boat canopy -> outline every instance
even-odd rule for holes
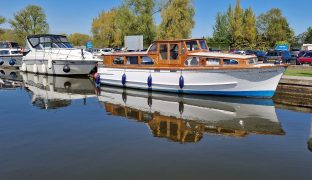
[[[30,44],[33,48],[39,49],[50,48],[73,48],[73,47],[69,42],[66,36],[61,35],[45,34],[43,35],[36,35],[28,36],[27,39]]]

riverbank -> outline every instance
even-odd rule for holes
[[[302,112],[311,113],[312,113],[312,77],[290,76],[288,76],[284,75],[281,79],[277,88],[274,96],[273,99],[276,104],[277,107],[286,108],[290,110],[294,110]]]
[[[308,77],[312,77],[312,66],[304,65],[291,65],[293,66],[289,66],[285,72],[284,75],[291,76],[295,76]]]

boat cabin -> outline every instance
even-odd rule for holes
[[[0,41],[0,56],[9,56],[14,55],[12,56],[18,55],[22,54],[21,53],[20,47],[18,43],[11,41]]]
[[[256,64],[257,60],[256,56],[231,54],[222,53],[214,52],[209,52],[209,50],[205,39],[183,39],[179,40],[166,40],[156,41],[152,43],[146,52],[118,52],[109,54],[104,56],[104,66],[115,67],[129,68],[133,67],[137,68],[140,67],[144,68],[149,67],[181,67],[190,67],[194,68],[199,67],[208,67],[231,66],[243,66],[252,64]]]

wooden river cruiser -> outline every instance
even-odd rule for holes
[[[193,94],[204,94],[216,95],[239,96],[262,97],[270,98],[273,96],[279,81],[287,65],[258,64],[256,56],[250,55],[243,55],[209,52],[205,39],[183,39],[181,40],[174,40],[156,41],[150,46],[146,52],[120,52],[104,55],[104,60],[103,67],[98,67],[99,80],[101,84],[158,91]]]

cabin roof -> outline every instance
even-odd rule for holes
[[[117,56],[115,55],[119,56],[118,55],[122,56],[126,56],[141,55],[147,55],[147,51],[142,51],[144,52],[116,52],[105,54],[103,55],[105,56],[109,56],[114,55]]]
[[[250,58],[254,58],[257,56],[251,55],[247,55],[231,54],[227,53],[211,52],[193,52],[195,53],[190,53],[187,55],[192,56],[203,56],[216,57],[231,58],[246,59]]]
[[[34,35],[30,35],[26,37],[28,38],[41,37],[45,37],[56,36],[67,37],[65,35],[51,34],[38,34]]]
[[[190,39],[182,39],[168,40],[159,40],[153,41],[153,43],[162,42],[179,42],[183,41],[198,40],[206,40],[203,38],[194,38]]]

